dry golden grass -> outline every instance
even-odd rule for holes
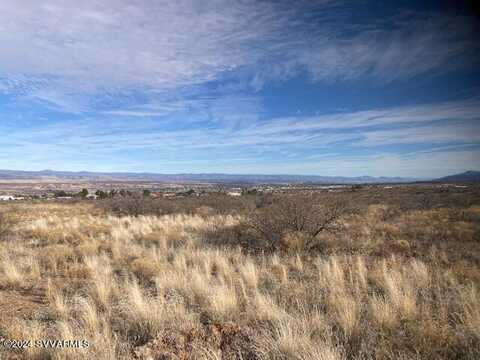
[[[290,252],[248,255],[238,248],[209,246],[203,237],[209,230],[236,225],[240,218],[223,215],[182,215],[123,217],[97,214],[86,205],[46,204],[17,207],[15,234],[2,242],[0,250],[0,310],[5,310],[0,318],[0,337],[11,339],[83,339],[89,342],[89,348],[72,349],[32,348],[22,350],[0,349],[0,358],[55,359],[329,359],[437,359],[457,358],[474,359],[480,357],[480,304],[478,263],[460,255],[449,254],[438,244],[421,254],[413,252],[421,240],[440,233],[456,241],[475,241],[476,224],[462,218],[443,224],[452,215],[446,210],[416,211],[392,220],[385,206],[372,207],[369,211],[346,220],[347,233],[340,236],[338,246],[325,253],[302,253],[302,234],[289,234],[283,240]],[[478,208],[470,208],[466,212],[478,212]]]

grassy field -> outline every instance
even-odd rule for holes
[[[349,196],[357,198],[355,210],[338,212],[325,228],[316,234],[317,220],[321,226],[334,208],[322,206],[322,197],[316,198],[322,211],[315,212],[302,201],[279,199],[246,207],[218,210],[211,204],[189,207],[189,212],[169,206],[169,212],[136,211],[135,216],[129,214],[128,207],[113,211],[111,206],[98,206],[93,203],[31,203],[0,205],[0,339],[33,340],[46,339],[87,340],[89,347],[72,348],[58,343],[50,348],[31,346],[21,349],[10,349],[11,342],[4,343],[0,350],[0,359],[384,359],[479,359],[480,353],[480,203],[470,195],[444,195],[440,201],[404,195],[413,206],[402,206],[374,193],[360,192]]]

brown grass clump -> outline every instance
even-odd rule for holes
[[[0,266],[1,266],[2,280],[3,283],[8,286],[12,286],[21,285],[25,280],[25,275],[18,265],[8,257],[4,257],[1,261]]]
[[[479,206],[436,208],[426,206],[406,208],[401,204],[367,204],[356,212],[337,212],[319,233],[315,234],[330,212],[326,202],[295,209],[298,204],[290,198],[284,207],[274,208],[280,199],[260,205],[258,220],[268,214],[282,218],[269,219],[262,229],[274,229],[275,242],[260,237],[258,231],[245,225],[252,208],[242,215],[238,208],[229,215],[216,203],[204,205],[199,214],[190,214],[192,209],[164,215],[140,214],[133,216],[112,215],[83,204],[22,204],[8,215],[16,219],[15,230],[3,238],[0,247],[0,339],[75,339],[88,341],[89,346],[78,348],[36,348],[18,349],[0,348],[0,358],[51,359],[362,359],[475,359],[480,357],[480,303]]]
[[[149,257],[142,257],[144,258],[139,258],[132,261],[130,265],[131,270],[139,279],[144,280],[148,280],[152,279],[157,275],[160,270],[159,264],[153,259]]]
[[[14,224],[10,216],[6,212],[2,211],[0,213],[0,240],[7,236],[12,230]]]
[[[35,257],[24,257],[16,259],[9,255],[5,255],[0,258],[0,264],[1,278],[0,282],[3,286],[20,287],[29,286],[34,281],[38,280],[40,277],[40,267]]]

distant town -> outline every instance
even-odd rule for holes
[[[173,183],[132,181],[122,182],[57,182],[16,180],[0,181],[0,201],[45,200],[66,200],[79,199],[94,200],[128,196],[142,196],[154,198],[166,198],[170,199],[190,197],[208,196],[214,194],[221,194],[234,197],[239,197],[244,195],[297,192],[325,192],[356,191],[360,189],[392,189],[400,187],[426,186],[428,184],[411,184],[407,183],[391,184],[302,184],[295,183],[291,184],[228,184],[206,183]],[[451,187],[459,189],[468,187],[468,184],[450,183],[439,183],[433,184],[429,183],[428,186],[438,188],[439,190]]]

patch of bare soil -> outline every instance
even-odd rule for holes
[[[32,287],[26,287],[19,289],[0,289],[0,324],[6,324],[10,321],[19,319],[20,318],[28,320],[35,319],[43,312],[47,309],[48,305],[47,304],[46,293],[44,284],[37,284]]]
[[[218,324],[208,325],[200,329],[192,329],[187,332],[181,332],[176,329],[170,329],[144,345],[137,347],[134,352],[136,359],[149,360],[191,359],[193,352],[205,356],[214,355],[202,349],[217,349],[217,357],[224,359],[237,359],[240,353],[243,359],[258,359],[255,354],[253,341],[254,335],[254,331],[250,328],[246,327],[242,327],[232,323]]]

